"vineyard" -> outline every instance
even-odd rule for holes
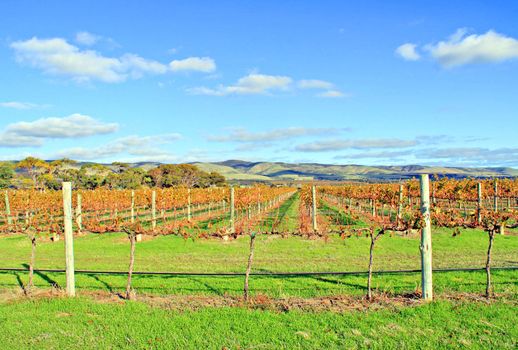
[[[400,183],[348,183],[336,185],[303,185],[298,188],[258,186],[251,187],[194,189],[182,188],[126,190],[81,190],[70,192],[70,214],[66,214],[67,205],[62,191],[6,190],[1,206],[0,230],[4,243],[15,243],[25,236],[32,247],[25,255],[18,252],[5,254],[0,267],[3,272],[29,271],[29,280],[22,285],[28,294],[35,283],[35,273],[59,273],[63,268],[63,260],[53,247],[62,243],[68,215],[72,234],[77,237],[76,250],[81,251],[81,245],[94,237],[106,236],[110,241],[76,257],[79,274],[129,274],[125,295],[130,299],[134,292],[131,278],[148,275],[245,276],[245,300],[249,297],[249,284],[252,276],[309,276],[328,275],[339,279],[349,275],[368,275],[367,296],[372,299],[373,275],[387,273],[417,273],[426,269],[416,264],[420,258],[418,251],[405,262],[398,262],[396,255],[383,252],[384,243],[403,253],[408,249],[420,249],[423,260],[427,225],[433,229],[430,238],[445,246],[434,252],[433,272],[485,270],[487,277],[484,282],[487,296],[494,294],[490,268],[497,269],[515,269],[518,265],[515,234],[518,223],[518,180],[466,180],[432,179],[427,194],[429,198],[428,208],[424,208],[422,186],[417,180]],[[154,245],[154,252],[140,253],[136,248],[169,236],[192,242],[192,254],[207,241],[214,251],[183,262],[163,254],[171,248]],[[335,247],[348,241],[350,245],[363,246],[368,242],[364,263],[352,262],[341,252],[333,250],[335,257],[326,252],[326,247]],[[287,242],[275,255],[254,255],[257,236],[259,252],[262,244],[276,237]],[[296,250],[305,242],[322,242],[320,247],[296,266],[292,263],[308,252]],[[130,246],[129,272],[127,268],[127,248],[120,250],[109,237],[118,237],[122,234],[129,238]],[[250,237],[248,247],[240,245],[239,252],[220,249],[217,245],[243,241],[243,236]],[[466,235],[470,240],[489,244],[477,243],[478,253],[466,251],[459,245]],[[494,243],[497,236],[509,238],[506,248]],[[219,261],[211,267],[203,263],[205,259]],[[378,258],[375,251],[380,248],[379,269],[374,269]],[[432,266],[431,252],[428,267],[431,281]],[[417,241],[421,236],[421,242],[410,246],[408,242]],[[95,250],[104,252],[100,257]],[[436,239],[435,232],[442,233]]]

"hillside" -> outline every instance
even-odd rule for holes
[[[332,181],[355,180],[371,181],[378,180],[389,181],[410,178],[423,173],[435,174],[457,178],[474,177],[509,177],[518,176],[518,170],[513,168],[475,168],[453,167],[430,167],[417,165],[395,166],[334,165],[313,163],[254,162],[250,162],[238,160],[229,160],[224,162],[208,163],[193,163],[203,170],[208,171],[217,171],[231,181],[276,181],[289,180],[300,181],[323,180]]]

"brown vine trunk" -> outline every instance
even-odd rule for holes
[[[128,300],[132,300],[132,296],[131,287],[132,277],[134,266],[135,251],[136,241],[136,234],[133,232],[129,234],[130,242],[130,260],[128,273],[128,277],[126,289],[126,299]]]
[[[250,246],[250,250],[247,267],[245,276],[244,289],[244,298],[247,303],[249,299],[249,277],[253,260],[255,240],[256,236],[257,235],[253,234],[251,236]]]
[[[28,284],[25,291],[26,294],[30,294],[32,289],[34,285],[33,281],[34,273],[35,257],[36,253],[36,236],[32,234],[31,239],[31,257],[29,267],[29,279]]]
[[[492,230],[488,232],[489,236],[489,244],[487,253],[486,270],[487,281],[486,288],[486,298],[490,298],[492,293],[491,290],[492,286],[491,285],[491,255],[495,232],[496,231]]]
[[[367,296],[368,300],[372,300],[371,282],[372,278],[373,255],[373,252],[375,244],[375,240],[372,236],[371,240],[370,249],[370,255],[368,271]]]

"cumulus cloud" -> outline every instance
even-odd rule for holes
[[[420,59],[421,57],[420,55],[416,50],[417,45],[415,44],[409,43],[405,43],[397,48],[395,51],[397,55],[398,55],[404,59],[410,61],[416,61]]]
[[[0,133],[0,146],[7,147],[35,147],[42,146],[47,139],[60,139],[85,137],[115,132],[118,128],[118,124],[114,123],[104,123],[89,116],[78,114],[73,114],[69,116],[61,118],[56,117],[44,118],[29,122],[18,122],[10,124]]]
[[[292,82],[292,78],[285,76],[277,76],[253,73],[239,79],[236,84],[227,86],[221,85],[216,88],[198,87],[189,89],[188,92],[199,95],[223,96],[233,94],[265,94],[277,90],[287,90]]]
[[[242,128],[236,128],[231,130],[227,135],[211,136],[207,137],[209,141],[222,142],[237,142],[246,143],[267,142],[284,140],[307,136],[317,136],[335,134],[348,129],[330,128],[316,128],[294,127],[289,127],[287,128],[280,128],[262,132],[252,132]]]
[[[106,134],[114,132],[118,129],[118,124],[114,123],[104,123],[86,115],[74,114],[63,118],[55,117],[39,119],[31,122],[19,122],[8,125],[5,132],[23,136],[43,138],[70,138],[83,137],[101,134]]]
[[[26,64],[42,70],[48,74],[66,76],[78,82],[99,81],[109,83],[123,82],[128,79],[137,79],[149,74],[164,74],[170,71],[174,72],[191,70],[205,72],[212,72],[216,67],[214,61],[207,57],[192,57],[182,60],[171,62],[169,66],[154,60],[147,59],[135,54],[127,53],[119,57],[107,57],[94,50],[83,50],[61,38],[41,39],[34,37],[28,40],[12,42],[10,46],[15,52],[16,59],[20,63]],[[88,42],[87,36],[81,35],[83,43]]]
[[[86,46],[90,46],[95,44],[100,40],[100,36],[95,35],[91,33],[85,31],[81,31],[81,32],[76,33],[75,40],[78,43]]]
[[[464,28],[460,28],[446,40],[426,45],[423,48],[429,55],[443,67],[448,68],[470,64],[485,63],[496,63],[518,58],[518,40],[492,30],[490,30],[483,34],[474,34],[468,35],[468,31]],[[420,59],[420,55],[417,51],[417,46],[411,43],[407,43],[400,46],[396,49],[396,53],[404,59],[414,61]]]
[[[60,151],[54,156],[57,158],[63,158],[63,157],[81,160],[94,160],[105,159],[113,156],[126,154],[132,156],[134,160],[138,159],[150,161],[163,161],[170,160],[177,157],[168,152],[156,147],[158,145],[169,144],[181,138],[181,134],[176,133],[158,135],[144,136],[132,135],[116,139],[103,145],[94,148],[78,147],[71,148]]]
[[[474,34],[470,35],[466,35],[467,29],[460,29],[446,41],[441,41],[435,44],[428,45],[427,48],[433,58],[437,60],[441,65],[448,68],[467,64],[478,63],[483,63],[500,62],[518,57],[518,40],[498,33],[492,30],[480,35]]]
[[[414,140],[390,139],[366,139],[346,140],[339,139],[335,140],[328,140],[302,144],[295,147],[295,151],[306,152],[319,152],[336,151],[348,149],[375,149],[398,148],[404,148],[416,146],[418,142]]]
[[[195,71],[208,73],[212,72],[216,70],[216,66],[215,62],[212,58],[208,57],[190,57],[185,59],[179,60],[175,60],[171,61],[169,65],[171,70],[174,72],[185,71]]]

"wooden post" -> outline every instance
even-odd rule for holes
[[[482,219],[482,183],[479,182],[477,185],[477,222],[480,226]]]
[[[10,210],[9,194],[7,190],[5,192],[5,210],[7,218],[7,221],[8,225],[12,225],[11,208]]]
[[[495,179],[494,184],[494,211],[497,212],[498,212],[498,181],[499,180]]]
[[[187,212],[188,220],[190,223],[191,219],[191,190],[192,189],[188,188],[188,201]]]
[[[317,223],[317,202],[316,191],[316,187],[314,184],[312,187],[312,227],[314,232],[317,232],[318,228]]]
[[[133,189],[131,192],[131,201],[130,216],[130,220],[132,224],[135,222],[135,192]]]
[[[70,182],[63,182],[63,197],[64,219],[65,250],[66,262],[66,287],[67,295],[72,297],[75,296],[75,282],[74,259],[73,238],[72,215],[72,187]]]
[[[83,231],[82,230],[82,197],[80,193],[78,193],[77,196],[76,216],[76,222],[78,229],[79,232]]]
[[[156,191],[153,190],[152,193],[152,229],[155,230],[156,228],[157,221],[156,220]]]
[[[400,184],[399,189],[399,198],[397,216],[397,224],[399,227],[399,223],[400,225],[402,219],[403,205],[403,186],[404,185]]]
[[[231,233],[235,233],[235,196],[234,187],[231,187],[230,190],[230,229]]]
[[[430,209],[429,174],[422,174],[420,178],[421,202],[421,211],[424,221],[424,226],[422,229],[420,250],[421,248],[422,276],[422,298],[430,302],[433,298],[432,264],[432,243],[431,232]]]

